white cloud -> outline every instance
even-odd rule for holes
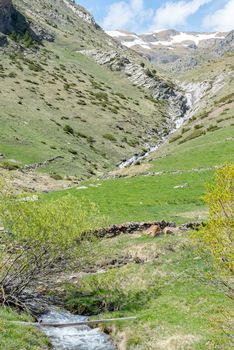
[[[143,27],[145,22],[150,20],[151,21],[153,17],[153,11],[150,9],[144,9],[144,0],[132,0],[128,1],[120,1],[113,4],[109,6],[107,15],[105,17],[102,22],[102,26],[107,30],[120,29],[124,29],[132,31],[139,31]]]
[[[204,5],[212,1],[213,0],[193,0],[191,1],[169,1],[161,7],[157,9],[154,17],[153,24],[150,29],[152,30],[157,29],[164,28],[168,28],[172,29],[179,25],[186,25],[188,17],[194,14]]]
[[[203,23],[204,28],[209,29],[207,30],[222,31],[229,31],[234,29],[234,0],[229,0],[223,8],[216,11],[212,14],[209,15],[204,18]]]

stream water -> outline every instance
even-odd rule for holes
[[[62,328],[41,326],[42,331],[49,337],[54,350],[116,350],[116,348],[113,344],[109,336],[102,332],[97,328],[93,329],[87,326],[67,327]],[[54,307],[49,310],[49,312],[39,317],[39,321],[41,321],[44,323],[72,323],[86,320],[88,318],[81,316],[76,316],[67,311]]]
[[[151,153],[155,152],[158,148],[168,141],[169,137],[181,127],[184,123],[191,116],[191,112],[195,112],[193,110],[194,106],[198,105],[200,100],[204,95],[211,85],[207,82],[200,83],[188,83],[180,84],[181,88],[185,91],[185,95],[187,102],[187,111],[179,117],[173,118],[174,126],[167,135],[162,137],[157,144],[152,146],[147,149],[147,151],[140,154],[136,154],[117,165],[121,169],[134,165],[138,162],[148,157]]]

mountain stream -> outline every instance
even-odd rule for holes
[[[44,333],[48,336],[51,342],[52,346],[54,350],[116,350],[116,348],[113,344],[109,336],[102,332],[97,328],[91,328],[87,326],[74,326],[59,328],[61,327],[47,327],[43,325],[41,328]],[[86,317],[74,315],[67,311],[56,307],[51,307],[49,312],[39,317],[39,321],[45,323],[73,323],[87,320]]]

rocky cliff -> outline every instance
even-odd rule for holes
[[[12,30],[12,17],[14,10],[11,0],[0,0],[0,32],[5,33],[7,33]]]
[[[175,121],[183,116],[186,112],[188,108],[187,100],[182,91],[178,86],[171,81],[161,77],[155,70],[151,70],[140,64],[136,61],[131,60],[131,59],[123,54],[113,50],[113,51],[104,52],[100,50],[88,50],[83,52],[93,58],[98,64],[108,66],[113,71],[121,71],[125,73],[131,83],[136,86],[145,90],[156,100],[166,101],[169,102],[169,111],[170,120],[167,121],[171,129]]]

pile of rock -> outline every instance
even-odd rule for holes
[[[123,224],[115,225],[110,226],[106,228],[103,228],[93,231],[92,234],[100,238],[106,237],[107,238],[112,238],[117,236],[121,234],[131,234],[136,232],[145,231],[151,227],[153,226],[157,226],[162,230],[166,228],[167,227],[172,227],[170,228],[176,227],[176,224],[172,222],[160,221],[162,222],[131,222]]]
[[[84,233],[84,236],[88,235],[93,235],[99,238],[113,238],[118,236],[122,234],[133,234],[137,232],[143,232],[147,235],[153,237],[158,236],[162,234],[175,234],[181,231],[186,231],[192,229],[196,229],[200,227],[200,225],[206,225],[200,222],[190,223],[184,224],[180,226],[176,226],[175,222],[167,222],[163,220],[158,222],[130,222],[122,224],[114,225],[108,226],[110,227],[98,229],[93,231]]]

